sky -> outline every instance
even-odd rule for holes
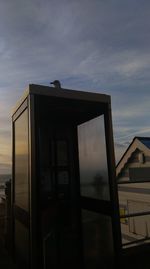
[[[0,174],[11,172],[11,117],[12,109],[22,94],[29,84],[40,84],[49,86],[49,83],[55,79],[60,79],[63,88],[103,93],[111,95],[112,111],[113,133],[116,163],[117,163],[124,152],[135,136],[150,136],[150,21],[150,0],[55,0],[0,0]]]

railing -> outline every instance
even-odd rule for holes
[[[134,246],[144,245],[145,244],[150,243],[150,182],[145,181],[147,182],[141,180],[140,182],[124,182],[118,183],[119,204],[120,210],[120,222],[121,228],[122,244],[122,248],[126,248]]]
[[[143,223],[141,223],[141,227],[140,228],[144,228],[145,231],[145,236],[140,234],[141,233],[136,232],[136,228],[134,226],[132,231],[129,230],[130,234],[127,235],[129,242],[123,242],[124,235],[122,230],[122,247],[124,248],[142,244],[149,243],[150,241],[149,231],[150,229],[150,224],[148,220],[144,218],[147,216],[149,216],[149,221],[150,219],[150,211],[144,211],[146,212],[141,212],[130,214],[126,214],[120,215],[120,220],[123,219],[128,219],[127,224],[128,222],[128,227],[129,225],[130,218],[131,220],[132,218],[133,226],[136,224],[134,222],[135,218],[140,217],[142,217],[143,222],[145,222],[145,223],[144,227],[142,227]]]

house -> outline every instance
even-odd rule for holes
[[[120,217],[122,240],[122,244],[124,248],[131,246],[135,246],[141,244],[150,243],[150,137],[135,137],[125,152],[117,165],[116,170],[116,174],[118,186],[118,190],[120,213]]]

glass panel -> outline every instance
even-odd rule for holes
[[[15,246],[17,255],[17,259],[20,259],[20,261],[25,263],[26,264],[30,263],[29,262],[29,230],[23,225],[19,222],[20,221],[15,220]]]
[[[45,269],[52,268],[66,268],[71,269],[79,268],[81,260],[81,228],[79,206],[79,198],[77,190],[78,182],[74,174],[75,165],[74,162],[73,140],[73,136],[72,127],[68,128],[68,126],[63,126],[57,130],[53,130],[52,126],[43,125],[40,131],[40,153],[38,157],[40,158],[41,178],[41,187],[40,189],[42,201],[41,212],[41,231],[43,250],[43,260]]]
[[[150,182],[145,182],[147,183],[134,183],[118,184],[119,203],[120,209],[120,218],[121,226],[122,240],[122,244],[126,247],[142,244],[148,242],[150,237]]]
[[[56,142],[57,152],[57,165],[61,166],[65,166],[68,165],[68,157],[67,146],[67,142],[63,140],[59,140]]]
[[[80,181],[81,195],[88,197],[97,199],[110,200],[109,190],[108,175],[107,159],[106,150],[105,134],[104,121],[104,115],[103,115],[96,118],[78,126],[79,159],[80,171]]]
[[[15,204],[20,207],[28,211],[29,207],[28,200],[29,196],[28,191],[29,193],[28,180],[28,117],[27,108],[15,122]]]
[[[84,252],[85,269],[102,268],[106,268],[110,266],[112,266],[113,258],[113,239],[111,222],[111,218],[107,216],[101,215],[98,213],[93,212],[86,210],[82,210],[82,220],[83,238],[84,246],[83,244]]]
[[[66,195],[66,191],[68,194],[68,185],[66,184],[58,186],[58,194],[56,198],[51,200],[46,206],[42,208],[41,216],[42,232],[43,249],[44,257],[45,268],[57,268],[61,267],[70,268],[77,268],[80,263],[80,232],[79,228],[77,206],[74,199]]]

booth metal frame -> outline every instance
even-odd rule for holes
[[[102,201],[97,205],[88,205],[99,207],[97,211],[110,216],[112,220],[112,225],[114,249],[116,260],[121,250],[121,239],[120,224],[119,211],[118,194],[116,178],[113,134],[111,108],[111,99],[109,95],[104,94],[64,89],[54,89],[56,88],[40,85],[30,84],[28,88],[21,99],[13,110],[12,117],[12,161],[13,165],[12,170],[12,238],[14,255],[15,257],[14,234],[14,218],[20,215],[19,210],[15,204],[15,154],[14,150],[15,146],[15,134],[14,123],[26,108],[28,112],[29,150],[28,176],[29,184],[29,213],[28,217],[25,215],[21,217],[29,228],[30,238],[30,247],[29,251],[30,261],[30,268],[36,268],[38,265],[37,256],[39,252],[39,248],[37,236],[38,234],[38,210],[37,191],[38,187],[37,178],[37,152],[36,129],[38,119],[36,115],[36,97],[41,98],[39,97],[53,98],[73,103],[78,108],[79,112],[78,117],[83,117],[82,121],[86,118],[96,117],[101,113],[100,110],[104,113],[105,133],[107,157],[108,171],[110,191],[110,201]],[[90,103],[91,108],[87,109]],[[75,117],[76,110],[73,115]]]

